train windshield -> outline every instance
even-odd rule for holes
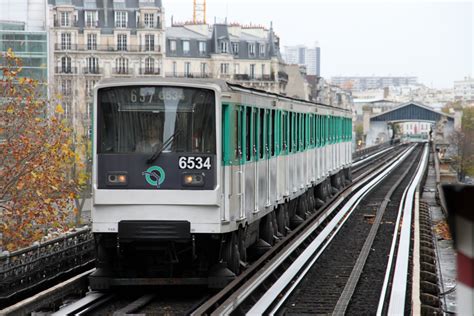
[[[103,88],[98,91],[98,153],[153,153],[162,148],[164,152],[183,152],[216,154],[215,117],[215,93],[211,90],[205,89],[159,86],[130,86],[124,87]]]

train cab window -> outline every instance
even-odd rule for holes
[[[275,128],[275,110],[272,109],[270,115],[270,126],[269,130],[270,136],[269,141],[270,145],[270,149],[271,157],[274,157],[275,155],[275,137],[276,133]]]
[[[245,151],[246,161],[250,161],[252,156],[251,139],[251,115],[252,110],[250,107],[246,107],[245,110]]]
[[[265,109],[260,109],[259,112],[259,158],[262,159],[265,157],[265,123]]]
[[[121,153],[148,154],[154,152],[169,140],[171,144],[162,150],[165,152],[216,153],[216,120],[215,95],[213,91],[208,89],[188,88],[168,86],[126,86],[104,88],[99,90],[97,103],[98,117],[98,134],[97,143],[98,153]]]

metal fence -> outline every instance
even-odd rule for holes
[[[0,255],[0,306],[13,302],[19,297],[24,296],[25,292],[32,291],[39,288],[46,283],[50,283],[66,274],[79,273],[80,271],[90,267],[95,261],[93,236],[90,228],[86,227],[72,233],[35,245],[13,252]]]

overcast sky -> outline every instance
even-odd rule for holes
[[[281,46],[302,44],[311,45],[317,40],[321,48],[321,75],[328,78],[335,75],[417,75],[421,83],[438,88],[451,88],[454,81],[473,74],[474,37],[474,6],[472,1],[446,1],[404,0],[395,2],[383,1],[295,0],[207,0],[207,21],[213,22],[215,16],[220,23],[227,17],[228,22],[238,22],[242,24],[258,24],[269,26],[272,20],[275,31],[281,37]],[[168,27],[173,16],[175,22],[180,21],[192,20],[193,0],[163,0]]]

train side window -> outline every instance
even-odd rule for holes
[[[308,114],[304,113],[302,114],[301,115],[301,120],[302,124],[301,124],[303,128],[301,129],[303,132],[303,136],[302,138],[303,142],[301,147],[303,147],[300,149],[305,150],[306,148],[306,142],[308,138],[307,139],[306,130],[306,125],[307,115]]]
[[[275,110],[272,109],[270,113],[270,126],[269,130],[270,136],[270,151],[271,157],[274,157],[275,155],[275,131],[276,133],[275,126]]]
[[[288,144],[289,146],[288,139],[288,119],[289,115],[286,111],[282,111],[281,118],[281,149],[283,153],[287,153],[288,151]]]
[[[238,160],[241,158],[241,153],[242,155],[241,148],[241,122],[240,111],[240,107],[237,106],[235,112],[234,119],[235,117],[234,125],[235,131],[234,129],[235,141],[235,159]]]
[[[265,155],[264,156],[265,148],[265,139],[264,135],[265,135],[264,125],[265,109],[260,109],[259,118],[259,155],[260,159],[263,159]]]
[[[253,135],[252,152],[252,156],[256,159],[254,160],[258,160],[258,113],[258,108],[253,108],[252,111],[252,119]]]
[[[319,133],[320,135],[319,130],[319,115],[315,115],[315,146],[318,147],[319,147]]]
[[[246,161],[250,161],[252,156],[251,139],[251,116],[252,108],[246,106],[245,111],[245,149]]]
[[[296,140],[295,147],[295,152],[298,152],[300,149],[300,115],[299,113],[295,113],[295,142]]]

